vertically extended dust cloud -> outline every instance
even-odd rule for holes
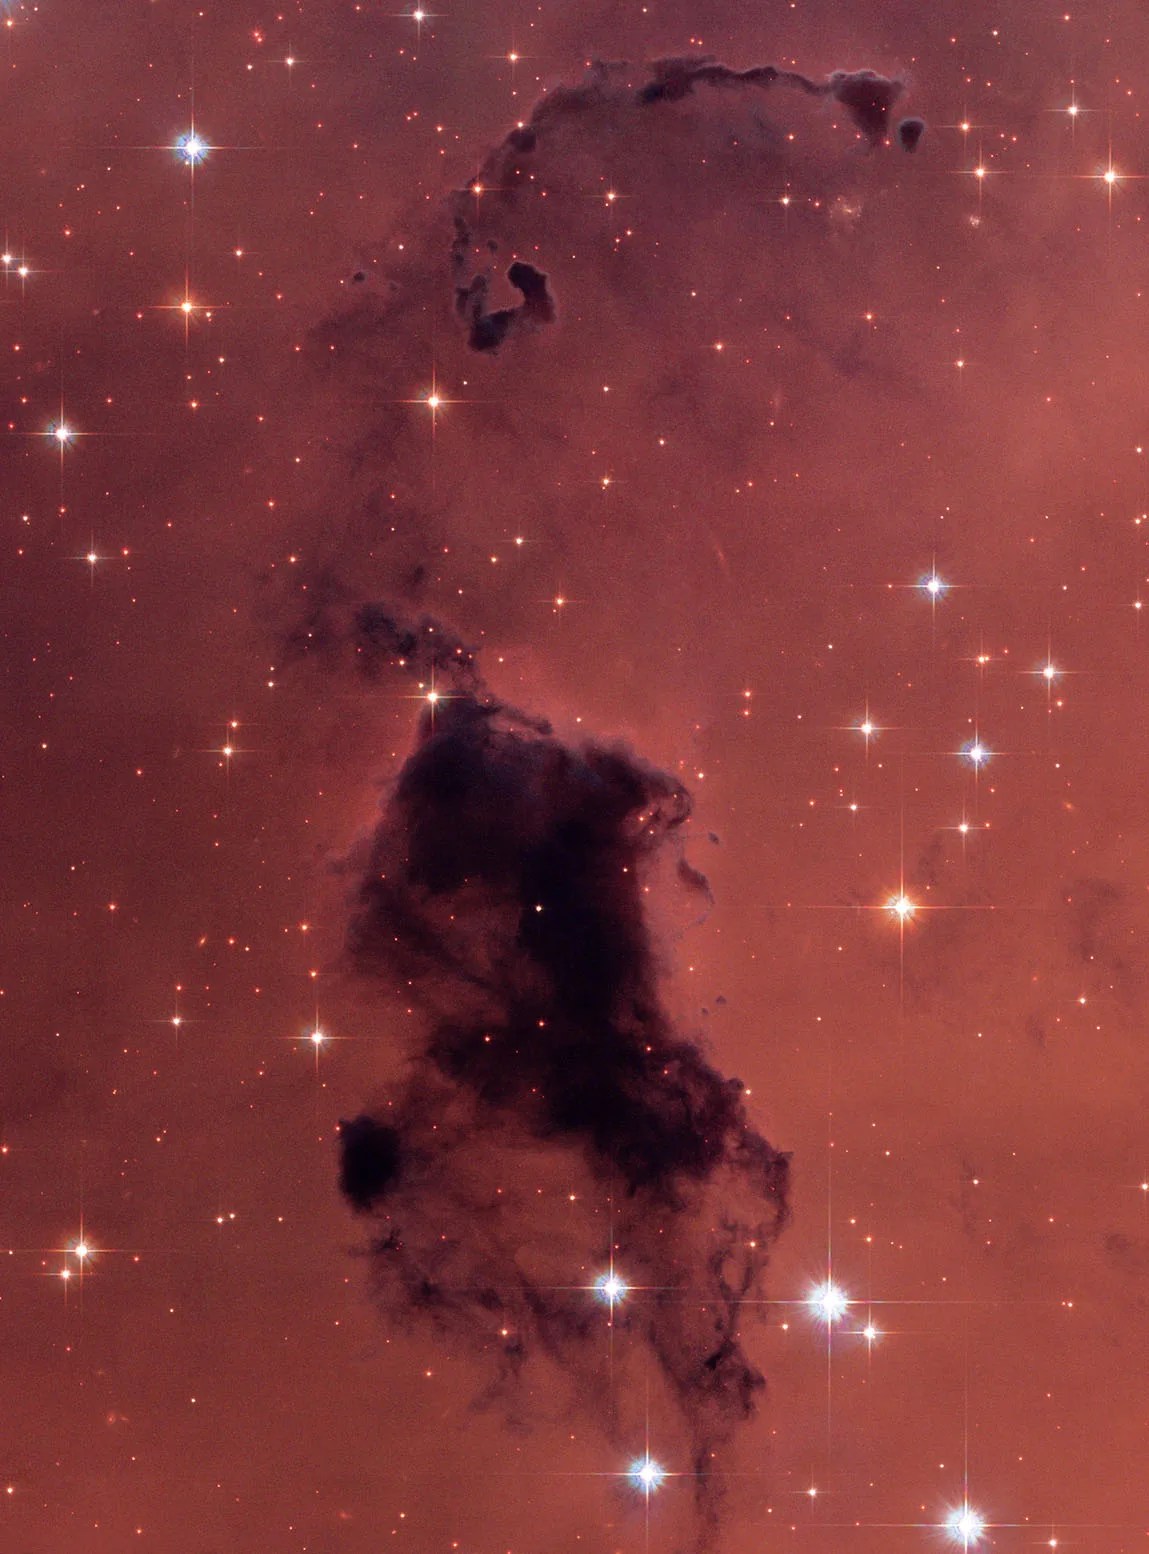
[[[362,859],[348,948],[356,972],[397,990],[425,1023],[403,1084],[371,1113],[342,1124],[342,1188],[351,1204],[380,1225],[371,1256],[381,1300],[389,1316],[422,1319],[442,1335],[492,1359],[504,1380],[545,1355],[611,1433],[625,1432],[633,1407],[608,1395],[607,1320],[593,1293],[593,1277],[616,1257],[634,1294],[615,1314],[676,1406],[695,1477],[700,1537],[715,1525],[719,1496],[717,1451],[752,1410],[764,1379],[744,1349],[740,1329],[745,1302],[762,1298],[761,1277],[787,1211],[787,1160],[755,1130],[738,1081],[718,1074],[695,1041],[675,1029],[661,1001],[656,949],[645,902],[662,860],[676,856],[691,808],[687,790],[619,745],[565,745],[547,726],[502,704],[484,687],[471,652],[434,621],[407,626],[379,606],[360,610],[351,629],[360,663],[373,671],[398,660],[438,689]],[[549,1179],[562,1184],[571,1229],[556,1238],[556,1196],[533,1185]]]

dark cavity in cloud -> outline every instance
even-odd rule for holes
[[[499,702],[483,684],[472,652],[436,621],[409,624],[372,605],[322,636],[340,635],[370,676],[397,662],[437,693],[361,858],[347,949],[356,973],[423,1019],[405,1078],[372,1112],[341,1124],[341,1186],[351,1206],[379,1226],[370,1255],[380,1302],[393,1320],[418,1321],[493,1365],[499,1388],[530,1366],[556,1366],[582,1408],[626,1450],[641,1445],[641,1417],[626,1417],[643,1385],[618,1386],[630,1356],[664,1389],[694,1481],[697,1542],[710,1542],[720,1519],[721,1448],[752,1413],[764,1383],[740,1338],[746,1303],[762,1298],[762,1274],[787,1213],[787,1159],[754,1129],[739,1081],[719,1074],[696,1041],[676,1029],[664,1006],[647,890],[674,882],[704,888],[694,871],[677,871],[691,800],[681,784],[617,744],[564,744],[547,726]],[[615,1311],[615,1387],[609,1385],[607,1314],[591,1286],[612,1259],[633,1290]]]

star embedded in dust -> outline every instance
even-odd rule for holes
[[[73,1255],[82,1263],[90,1257],[92,1249],[86,1241],[82,1239],[72,1247]]]
[[[890,898],[887,904],[887,910],[903,923],[912,917],[916,909],[915,903],[903,892]]]
[[[829,1324],[836,1322],[843,1316],[850,1303],[849,1299],[843,1291],[830,1280],[811,1293],[806,1302],[819,1318]]]
[[[74,437],[73,431],[66,423],[60,422],[52,425],[47,434],[55,440],[61,449],[71,444]]]
[[[991,753],[979,739],[974,739],[962,747],[961,754],[976,770],[987,762]]]
[[[176,143],[175,148],[182,160],[190,166],[194,166],[202,160],[212,148],[193,130],[180,137]]]
[[[615,1303],[623,1299],[628,1292],[629,1286],[612,1270],[599,1276],[594,1285],[595,1292],[602,1301],[613,1307]]]
[[[935,601],[946,593],[947,586],[934,571],[922,580],[919,586]]]
[[[965,1549],[981,1539],[985,1530],[985,1523],[983,1518],[967,1504],[951,1512],[946,1521],[945,1528],[954,1540],[960,1542]]]
[[[317,1050],[324,1044],[327,1039],[325,1033],[316,1027],[310,1034],[308,1038],[309,1040]]]
[[[627,1474],[636,1488],[642,1489],[648,1497],[651,1493],[659,1488],[665,1480],[666,1472],[658,1463],[647,1455],[632,1462]]]

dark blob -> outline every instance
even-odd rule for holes
[[[350,635],[373,672],[387,649],[425,684],[433,675],[441,688],[361,857],[348,945],[355,971],[424,1021],[404,1079],[376,1114],[342,1128],[342,1187],[354,1207],[382,1222],[373,1263],[381,1298],[392,1317],[417,1318],[490,1359],[507,1382],[538,1354],[560,1369],[576,1397],[608,1430],[615,1401],[602,1366],[601,1314],[587,1283],[615,1253],[635,1286],[633,1351],[659,1378],[691,1442],[701,1539],[714,1529],[718,1494],[714,1453],[751,1412],[764,1380],[742,1347],[741,1328],[787,1211],[787,1160],[754,1129],[739,1081],[719,1074],[697,1041],[675,1028],[662,1002],[658,953],[646,907],[654,887],[707,889],[698,871],[678,867],[691,804],[685,787],[618,744],[569,744],[495,699],[480,681],[473,654],[437,622],[404,623],[384,606],[358,610]]]
[[[925,132],[926,126],[922,118],[908,117],[901,120],[897,127],[897,134],[900,145],[907,152],[915,151]]]
[[[855,72],[834,71],[830,76],[828,84],[833,97],[847,109],[856,125],[872,143],[877,143],[885,136],[890,108],[903,94],[904,86],[901,81],[888,78],[869,70],[862,70]]]
[[[362,1213],[369,1212],[398,1180],[401,1166],[401,1146],[398,1131],[394,1128],[380,1123],[370,1116],[364,1115],[349,1121],[341,1121],[339,1125],[341,1155],[340,1188],[355,1210]]]
[[[510,284],[521,293],[523,300],[518,306],[487,311],[488,277],[481,273],[456,291],[456,313],[469,325],[468,344],[476,351],[496,351],[510,334],[554,321],[555,305],[549,290],[546,275],[525,261],[516,261],[508,268],[507,277]]]

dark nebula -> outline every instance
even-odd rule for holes
[[[365,1211],[395,1185],[401,1170],[401,1150],[399,1134],[395,1128],[379,1123],[369,1115],[341,1123],[340,1132],[341,1161],[340,1168],[340,1188],[354,1209]]]
[[[922,119],[915,117],[906,117],[899,122],[897,128],[897,134],[900,145],[908,152],[912,152],[916,150],[925,132],[926,126]]]
[[[770,87],[777,83],[796,88],[813,96],[830,96],[845,107],[859,130],[873,143],[880,141],[886,132],[889,109],[902,95],[905,84],[867,69],[856,71],[835,70],[823,83],[797,72],[766,64],[738,70],[705,56],[661,59],[653,64],[653,78],[638,90],[638,101],[644,104],[681,100],[699,85]]]
[[[635,91],[625,85],[631,69],[625,64],[595,63],[579,85],[554,87],[535,104],[528,123],[517,125],[486,158],[478,174],[454,197],[454,237],[451,247],[455,314],[467,325],[469,346],[476,351],[494,353],[513,335],[555,322],[556,307],[546,274],[522,258],[510,263],[505,278],[523,297],[520,304],[492,309],[489,304],[490,268],[473,269],[472,231],[476,199],[495,194],[512,203],[524,177],[524,161],[538,152],[540,133],[569,120],[586,120],[593,112],[634,102],[641,106],[681,101],[699,86],[769,88],[778,83],[817,98],[828,98],[841,104],[872,146],[886,137],[890,109],[904,93],[904,83],[868,69],[855,71],[835,70],[823,81],[769,64],[737,70],[706,55],[657,59],[648,67],[652,77]],[[904,119],[897,128],[900,145],[913,151],[926,127],[921,119]],[[487,259],[497,250],[488,242]]]
[[[697,1478],[700,1537],[715,1526],[719,1497],[713,1455],[753,1407],[764,1380],[740,1342],[744,1301],[761,1297],[761,1277],[787,1211],[787,1160],[754,1129],[738,1081],[718,1074],[697,1043],[675,1029],[660,999],[657,947],[644,902],[663,858],[678,859],[691,804],[684,786],[618,745],[568,745],[491,696],[451,633],[429,620],[412,627],[373,607],[357,615],[352,634],[377,667],[384,652],[439,688],[363,856],[349,938],[349,958],[359,975],[400,994],[426,1021],[404,1081],[373,1113],[342,1124],[342,1188],[354,1208],[380,1222],[372,1259],[384,1311],[403,1320],[417,1314],[514,1373],[541,1351],[567,1376],[579,1401],[606,1409],[602,1314],[589,1286],[618,1249],[635,1294],[632,1321],[681,1414]],[[536,1180],[549,1152],[581,1196],[613,1205],[613,1220],[572,1236],[561,1283],[538,1250],[553,1238],[554,1202],[515,1189],[527,1157]]]
[[[768,89],[780,84],[814,97],[829,98],[844,106],[858,129],[874,144],[885,136],[890,108],[904,95],[905,83],[868,69],[853,71],[835,70],[823,81],[770,64],[737,69],[706,55],[669,56],[649,64],[650,78],[633,91],[633,99],[641,106],[680,101],[700,86]],[[537,151],[540,133],[556,122],[585,115],[617,92],[633,73],[629,65],[597,61],[580,84],[553,88],[535,104],[528,122],[514,127],[485,163],[475,182],[486,188],[499,187],[498,179],[513,169],[514,159]]]
[[[546,275],[525,261],[514,261],[507,270],[507,281],[522,294],[522,304],[492,310],[488,308],[489,279],[484,273],[477,274],[466,284],[458,287],[456,293],[456,313],[469,326],[468,341],[472,349],[479,351],[496,351],[511,333],[554,321],[555,304],[548,288]]]

